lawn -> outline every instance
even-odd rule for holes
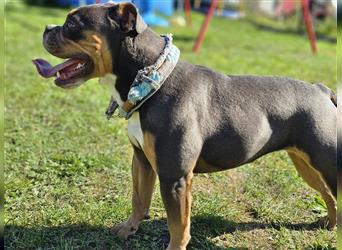
[[[6,5],[6,23],[5,128],[5,243],[7,249],[162,249],[167,246],[168,236],[165,213],[157,184],[151,210],[151,219],[142,223],[136,235],[123,242],[110,233],[109,227],[126,219],[130,213],[131,182],[130,167],[132,152],[126,134],[126,121],[117,118],[107,122],[104,112],[109,99],[109,91],[94,80],[77,89],[66,91],[55,87],[52,81],[40,78],[30,60],[37,57],[45,58],[55,64],[61,61],[45,52],[42,46],[42,34],[45,25],[51,23],[62,24],[68,10],[27,7],[14,0]],[[285,152],[276,152],[243,167],[220,173],[197,175],[194,179],[190,249],[336,249],[336,232],[318,228],[315,224],[318,218],[326,213],[325,206],[317,193],[307,186],[297,174]],[[181,50],[181,58],[190,62],[204,65],[230,74],[284,75],[312,82],[323,82],[336,90],[336,44],[323,41],[318,42],[318,55],[312,56],[306,37],[293,34],[277,33],[261,30],[250,22],[214,18],[199,55],[192,54],[191,49],[203,16],[194,14],[193,27],[158,29],[159,33],[173,32],[175,43]]]

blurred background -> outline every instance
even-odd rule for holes
[[[168,236],[165,220],[166,216],[157,186],[151,210],[152,220],[143,223],[136,235],[123,243],[109,233],[109,227],[127,218],[131,210],[130,200],[131,190],[130,164],[132,153],[126,134],[126,121],[116,118],[108,122],[104,115],[110,96],[107,89],[94,79],[77,89],[66,91],[54,86],[53,80],[41,79],[30,60],[43,57],[54,65],[62,61],[43,50],[42,35],[46,25],[51,23],[62,25],[68,12],[73,8],[97,2],[88,0],[5,0],[5,199],[5,244],[8,249],[93,249],[162,249],[167,246]],[[195,0],[134,0],[144,19],[158,33],[174,33],[174,43],[181,49],[181,59],[228,74],[281,75],[312,82],[322,82],[336,91],[337,85],[336,53],[337,49],[336,1],[324,0],[229,0],[225,1]],[[221,173],[197,175],[194,184],[194,198],[192,214],[192,238],[189,249],[225,249],[229,248],[254,249],[337,249],[336,232],[318,228],[316,223],[318,219],[326,214],[326,207],[320,196],[302,181],[285,153],[277,152],[266,156],[246,166]]]
[[[312,48],[315,47],[316,34],[320,38],[336,41],[336,36],[337,0],[232,0],[226,0],[222,1],[214,0],[131,0],[139,9],[146,23],[151,26],[167,27],[171,24],[177,26],[191,26],[192,22],[191,11],[202,13],[207,16],[207,20],[199,32],[198,40],[194,50],[198,51],[206,30],[206,26],[210,25],[210,19],[212,15],[229,19],[244,19],[253,22],[261,28],[277,31],[291,31],[298,34],[303,33],[305,29],[308,33]],[[75,7],[92,4],[109,2],[106,0],[26,0],[26,4],[42,6]],[[122,0],[117,1],[118,2],[126,2]],[[314,52],[317,49],[313,48]]]

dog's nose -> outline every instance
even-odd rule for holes
[[[55,28],[56,26],[57,28],[57,25],[51,24],[50,24],[46,26],[46,31],[49,31]]]

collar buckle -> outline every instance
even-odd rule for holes
[[[111,97],[109,104],[106,111],[105,110],[105,114],[108,120],[110,120],[113,116],[116,110],[119,106],[117,102],[115,101],[113,97]]]

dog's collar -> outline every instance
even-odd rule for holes
[[[109,120],[112,117],[116,109],[119,109],[118,116],[124,118],[128,120],[134,112],[138,110],[143,104],[146,101],[157,92],[162,85],[173,70],[177,63],[180,55],[180,51],[176,46],[172,44],[172,34],[162,35],[165,40],[165,46],[159,57],[155,63],[140,70],[138,72],[134,80],[128,93],[127,100],[122,106],[119,106],[117,102],[112,97],[106,111],[106,115]]]

